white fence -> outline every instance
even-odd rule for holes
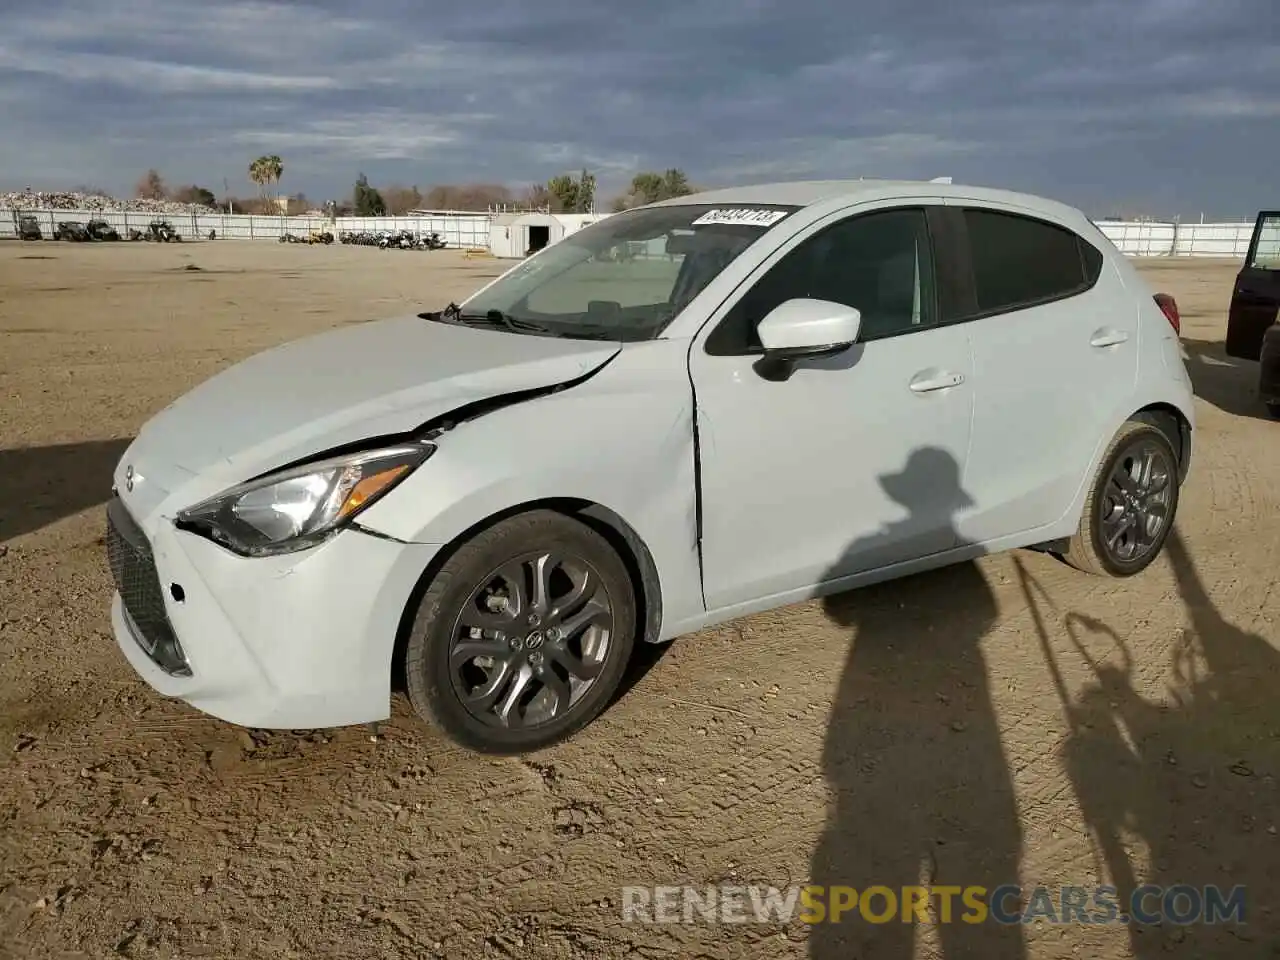
[[[34,215],[47,238],[59,222],[87,223],[91,219],[104,219],[126,237],[130,229],[145,231],[152,220],[166,219],[184,239],[202,239],[214,230],[218,238],[278,240],[285,232],[305,236],[309,230],[327,229],[335,233],[367,231],[371,232],[407,230],[415,234],[438,233],[451,248],[489,248],[490,216],[486,213],[461,213],[424,216],[315,218],[221,214],[154,214],[121,211],[19,210],[0,208],[0,239],[16,238],[19,215]],[[1253,222],[1196,223],[1101,221],[1096,224],[1125,255],[1148,257],[1186,256],[1240,259],[1246,255]]]
[[[213,231],[219,239],[246,239],[277,240],[286,233],[304,236],[311,230],[328,230],[337,236],[344,232],[407,230],[415,234],[438,233],[450,248],[489,248],[490,218],[488,213],[389,217],[340,217],[335,220],[323,217],[292,217],[210,213],[194,214],[156,214],[141,212],[72,210],[21,210],[0,208],[0,239],[16,238],[19,216],[34,215],[47,240],[58,223],[73,222],[85,224],[94,219],[106,221],[126,238],[129,230],[146,231],[150,222],[165,220],[186,240],[204,239]]]
[[[1153,257],[1179,256],[1242,259],[1246,256],[1254,225],[1254,221],[1205,223],[1099,221],[1095,224],[1122,252],[1130,256]]]

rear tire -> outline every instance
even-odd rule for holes
[[[1085,503],[1077,532],[1070,541],[1063,559],[1085,573],[1120,578],[1136,575],[1150,565],[1159,554],[1174,524],[1179,497],[1178,459],[1172,443],[1164,430],[1146,420],[1128,420],[1115,436],[1102,459]]]
[[[410,700],[417,713],[457,743],[480,753],[515,754],[538,750],[570,737],[594,719],[615,695],[633,650],[637,623],[636,596],[625,564],[608,542],[590,527],[554,511],[536,510],[501,521],[462,545],[445,563],[428,586],[417,612],[405,654],[405,674]]]

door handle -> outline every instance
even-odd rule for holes
[[[912,391],[918,393],[923,393],[946,389],[957,386],[963,383],[965,378],[962,374],[955,373],[931,371],[922,371],[910,382],[909,386]]]
[[[1090,342],[1091,346],[1100,348],[1117,345],[1128,341],[1129,333],[1108,328],[1103,328],[1094,332]]]

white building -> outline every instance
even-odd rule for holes
[[[491,219],[489,250],[497,258],[522,258],[562,239],[566,232],[565,224],[555,215],[534,212],[498,214]]]

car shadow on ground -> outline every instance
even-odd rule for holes
[[[1268,420],[1272,419],[1258,393],[1260,367],[1257,362],[1241,360],[1227,356],[1223,344],[1219,342],[1183,339],[1182,343],[1187,353],[1186,369],[1191,378],[1195,394],[1225,412],[1236,416]]]
[[[110,499],[112,472],[131,441],[127,439],[108,440],[14,449],[0,449],[0,543],[11,540],[103,503]]]
[[[855,909],[836,921],[829,915],[809,931],[809,955],[818,960],[871,956],[893,960],[908,960],[915,955],[916,925],[900,921],[902,888],[919,885],[994,888],[1017,883],[1023,839],[1010,769],[1003,749],[980,642],[998,619],[995,597],[976,563],[969,562],[824,599],[826,615],[855,634],[834,699],[823,750],[823,769],[833,798],[827,822],[812,859],[810,882],[826,888],[828,910],[833,904],[832,886],[850,887],[862,894],[870,887],[888,888],[898,900],[896,916],[883,923],[870,923]],[[945,450],[925,449],[914,452],[901,473],[881,478],[882,487],[909,513],[903,521],[851,545],[829,574],[829,579],[858,566],[857,558],[902,541],[926,509],[937,512],[939,504],[966,502],[956,462]],[[936,925],[942,957],[1020,958],[1026,955],[1022,929],[1017,925],[959,922],[966,909],[957,891],[951,921]],[[878,914],[886,909],[884,895],[866,905]]]
[[[1044,613],[1048,597],[1019,563],[1019,576],[1035,619],[1041,647],[1061,700],[1069,734],[1058,750],[1089,829],[1096,856],[1117,891],[1117,903],[1125,910],[1145,883],[1161,887],[1138,903],[1146,912],[1160,910],[1164,892],[1183,884],[1190,892],[1164,910],[1192,912],[1208,903],[1207,886],[1217,887],[1227,915],[1214,924],[1199,916],[1184,924],[1132,922],[1126,925],[1133,957],[1200,956],[1222,958],[1280,955],[1280,858],[1277,831],[1280,808],[1280,652],[1264,638],[1226,621],[1214,606],[1176,527],[1165,547],[1189,625],[1171,643],[1164,695],[1154,699],[1140,693],[1144,671],[1134,664],[1123,630],[1071,611],[1057,619],[1067,634],[1067,656],[1080,658],[1093,677],[1074,698],[1067,694]],[[1245,925],[1230,920],[1231,891],[1242,889]]]

